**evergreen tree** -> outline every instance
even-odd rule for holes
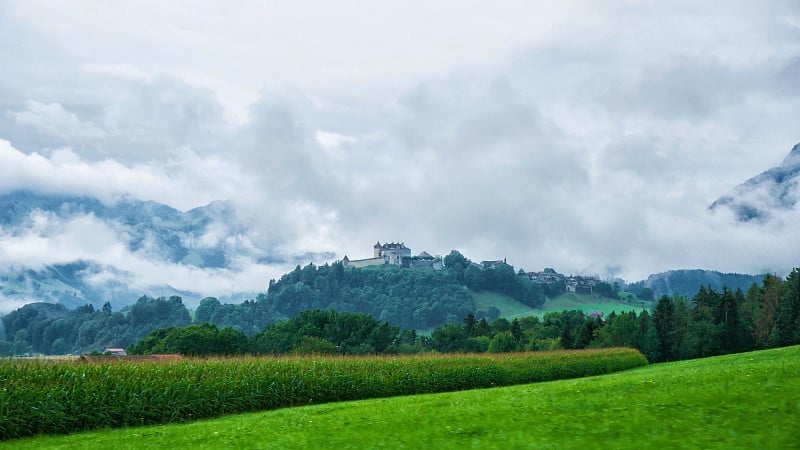
[[[677,343],[675,309],[675,305],[672,299],[664,294],[659,300],[656,305],[653,316],[653,323],[658,341],[657,354],[657,361],[671,361],[677,359]]]
[[[770,344],[774,347],[779,347],[792,345],[800,343],[800,269],[794,269],[789,275],[785,282],[786,286],[782,297],[776,312],[775,328],[770,336]]]
[[[773,345],[771,339],[776,327],[776,318],[778,314],[778,309],[783,296],[784,284],[780,279],[771,275],[766,275],[760,289],[759,296],[760,301],[754,321],[754,326],[751,333],[755,342],[756,349],[763,349],[768,348]]]
[[[474,314],[470,311],[464,319],[464,329],[468,336],[472,337],[476,336],[476,331],[477,321]]]

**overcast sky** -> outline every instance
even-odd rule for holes
[[[309,252],[330,252],[352,258],[370,257],[374,241],[403,241],[414,251],[444,254],[456,248],[473,260],[505,258],[518,268],[623,277],[630,282],[667,269],[702,268],[733,272],[787,272],[800,264],[799,211],[781,211],[765,224],[738,224],[726,210],[709,211],[707,206],[745,180],[780,163],[800,137],[800,4],[796,1],[746,2],[648,1],[358,1],[194,2],[0,1],[0,193],[21,189],[94,195],[106,203],[126,194],[185,210],[217,200],[231,200],[276,255],[292,256]],[[267,279],[279,276],[285,267],[242,268],[235,276],[239,285],[264,286]],[[139,268],[141,261],[123,264],[126,255],[106,232],[103,260]],[[37,252],[6,235],[5,262]],[[75,238],[68,247],[83,258],[95,243]],[[171,275],[191,285],[191,271],[146,270]],[[58,241],[87,229],[65,223]],[[39,244],[46,253],[48,233],[39,233]]]

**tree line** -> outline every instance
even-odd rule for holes
[[[121,311],[112,311],[109,302],[98,310],[89,304],[72,310],[58,304],[40,303],[26,305],[2,317],[4,332],[0,344],[0,355],[85,353],[111,347],[131,347],[154,330],[168,328],[180,329],[194,324],[207,340],[228,327],[225,337],[239,346],[224,352],[293,353],[303,344],[307,349],[332,343],[339,353],[369,352],[470,351],[529,350],[615,346],[635,346],[653,361],[665,361],[786,345],[798,341],[798,307],[797,269],[784,280],[766,275],[761,285],[753,284],[744,294],[740,289],[716,291],[710,286],[702,287],[693,298],[678,296],[660,298],[652,312],[613,314],[606,318],[588,317],[579,311],[565,311],[511,321],[500,319],[497,309],[475,310],[469,290],[494,290],[541,307],[545,291],[560,293],[564,286],[537,285],[505,263],[487,269],[476,265],[454,250],[445,258],[446,270],[439,271],[385,266],[361,269],[345,268],[339,263],[300,267],[269,283],[269,291],[241,304],[224,304],[211,297],[201,300],[193,318],[180,297],[160,298],[143,297]],[[304,311],[326,310],[365,315],[395,331],[388,343],[358,341],[351,334],[346,342],[332,336],[305,332],[314,327],[285,328],[288,319],[300,317]],[[619,294],[618,286],[600,283],[597,288],[611,296]],[[428,337],[407,330],[434,328]],[[284,344],[269,347],[266,333]],[[250,342],[258,334],[261,344],[255,346]]]
[[[114,312],[107,301],[99,310],[88,304],[69,311],[63,304],[51,303],[34,303],[28,304],[2,317],[4,332],[4,339],[0,339],[0,355],[51,354],[58,355],[96,351],[101,351],[107,347],[126,347],[140,340],[152,330],[172,326],[181,327],[191,323],[190,313],[183,303],[181,298],[176,296],[155,298],[143,296],[132,305],[121,311]]]
[[[405,330],[365,314],[318,310],[304,311],[295,318],[273,324],[249,338],[232,328],[218,329],[213,325],[197,325],[156,331],[131,349],[136,353],[171,352],[190,354],[209,354],[220,348],[216,354],[389,354],[431,352],[503,352],[616,347],[638,348],[652,362],[672,361],[800,344],[800,270],[796,269],[784,280],[767,275],[760,286],[753,283],[746,294],[724,288],[719,293],[710,286],[704,287],[691,299],[678,295],[660,297],[653,311],[611,313],[607,318],[575,310],[547,313],[541,318],[535,316],[511,320],[500,318],[490,321],[483,317],[479,319],[470,311],[462,320],[435,327],[429,336],[419,335],[414,330]]]

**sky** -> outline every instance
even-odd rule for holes
[[[231,201],[260,244],[277,256],[332,254],[353,259],[371,257],[374,242],[402,241],[416,253],[446,254],[456,248],[473,260],[503,259],[529,272],[551,266],[561,272],[638,280],[669,269],[700,268],[743,273],[786,273],[800,264],[799,210],[779,211],[765,223],[738,223],[729,211],[707,207],[749,178],[780,163],[800,138],[800,5],[795,1],[496,1],[270,1],[199,1],[189,2],[0,0],[0,194],[17,190],[94,196],[110,204],[124,196],[161,202],[184,211],[217,200]],[[119,246],[114,231],[83,217],[81,224],[54,222],[21,236],[0,232],[3,264],[54,263],[73,252],[189,287],[196,270],[143,261]],[[249,265],[245,260],[232,272],[201,273],[206,291],[262,286],[288,269],[280,265]],[[101,241],[84,238],[98,229]]]

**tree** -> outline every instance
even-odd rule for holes
[[[472,337],[476,336],[475,332],[476,332],[477,321],[474,314],[470,311],[464,319],[464,329],[468,336],[472,336]]]
[[[652,289],[648,287],[646,287],[641,290],[637,296],[642,300],[645,301],[653,301],[654,299],[654,293]]]
[[[770,336],[770,345],[774,347],[788,346],[800,343],[800,269],[795,269],[787,276],[784,292],[778,305],[776,311],[775,326]]]
[[[446,269],[454,273],[461,284],[464,284],[464,272],[469,265],[469,260],[456,250],[452,250],[444,259],[444,265]]]
[[[477,336],[475,337],[471,337],[467,339],[466,345],[464,351],[472,353],[483,353],[487,352],[490,344],[491,340],[488,336]]]
[[[636,313],[632,311],[628,313],[622,313],[618,315],[613,313],[609,315],[605,325],[599,331],[599,336],[603,337],[599,345],[602,347],[637,347],[636,332],[637,332],[636,321]]]
[[[445,353],[463,351],[468,337],[463,328],[458,323],[449,323],[434,329],[431,334],[431,345],[434,350]]]
[[[744,301],[744,295],[740,289],[733,292],[726,288],[723,288],[723,292],[720,298],[717,315],[719,320],[720,329],[722,353],[733,353],[742,351],[742,346],[746,332],[743,328],[740,320],[739,307]]]
[[[776,277],[771,275],[766,275],[759,292],[759,303],[754,321],[753,329],[751,333],[757,349],[764,349],[771,346],[771,337],[775,329],[776,323],[776,318],[779,305],[783,296],[784,283]]]
[[[475,335],[478,336],[489,336],[491,333],[491,327],[487,321],[485,317],[480,320],[476,326]]]
[[[516,318],[512,320],[511,324],[510,331],[512,335],[517,342],[520,342],[523,336],[523,334],[521,326],[519,319]]]
[[[202,299],[200,303],[195,312],[195,323],[213,323],[213,319],[216,311],[221,305],[218,299],[211,297],[207,297]]]
[[[658,342],[658,352],[657,361],[670,361],[678,359],[677,354],[678,341],[676,329],[676,322],[675,305],[672,299],[664,294],[659,300],[655,308],[653,316],[653,324],[655,329]]]
[[[574,348],[581,349],[588,347],[595,337],[597,332],[602,326],[602,321],[600,318],[588,317],[585,321],[578,333],[574,344]]]
[[[516,351],[517,349],[518,343],[510,331],[504,331],[497,334],[492,338],[488,347],[488,352],[493,353],[500,353]]]
[[[247,338],[242,332],[229,327],[219,330],[214,324],[204,323],[197,325],[188,325],[184,327],[171,327],[155,330],[139,342],[128,349],[129,353],[138,354],[176,353],[193,356],[228,355],[244,354],[247,349]]]

